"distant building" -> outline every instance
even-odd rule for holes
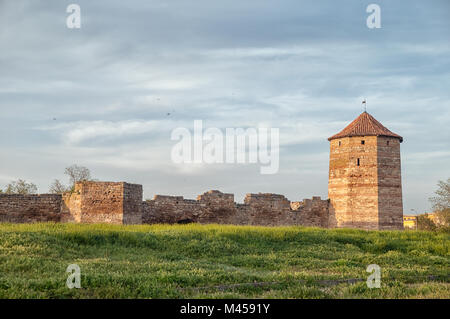
[[[417,229],[417,216],[403,216],[403,224],[404,228],[409,229]]]

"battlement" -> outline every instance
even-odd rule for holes
[[[143,203],[143,223],[184,223],[191,222],[248,225],[265,225],[269,226],[284,225],[303,225],[324,227],[328,218],[328,200],[323,200],[319,197],[315,197],[298,202],[290,202],[284,195],[268,193],[246,194],[243,204],[234,202],[234,195],[220,192],[219,190],[211,190],[197,196],[197,200],[185,199],[181,196],[154,195],[153,200],[148,200]]]

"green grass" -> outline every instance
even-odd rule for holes
[[[368,231],[344,229],[326,229],[295,227],[268,227],[205,225],[139,225],[135,226],[56,224],[0,224],[0,298],[450,298],[449,267],[449,234],[417,231]],[[370,264],[378,264],[382,270],[381,289],[368,289],[365,280],[368,275],[365,268]],[[81,289],[66,288],[67,266],[74,263],[81,267]],[[364,281],[354,283],[324,282],[324,280],[337,280],[361,277]]]

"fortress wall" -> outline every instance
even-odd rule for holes
[[[75,193],[79,192],[81,195],[81,214],[80,223],[103,223],[122,224],[123,220],[123,183],[101,182],[79,182],[75,188]]]
[[[237,212],[236,206],[234,200],[234,194],[229,194],[223,193],[217,190],[212,190],[196,197],[199,203],[201,208],[201,212],[198,218],[198,222],[203,223],[211,223],[228,224],[232,224],[237,222],[236,216]]]
[[[60,195],[0,195],[0,222],[16,222],[20,223],[42,221],[85,223],[140,224],[168,223],[169,224],[194,222],[204,224],[216,223],[221,224],[275,226],[288,225],[298,225],[327,227],[328,211],[328,201],[315,197],[297,202],[291,202],[283,195],[266,193],[252,194],[247,194],[242,205],[234,202],[234,195],[212,190],[198,196],[196,200],[185,199],[181,196],[170,196],[156,195],[153,200],[142,201],[142,186],[133,183],[91,182],[77,182],[73,191]]]
[[[143,202],[142,215],[142,222],[147,224],[162,223],[170,223],[168,224],[178,223],[197,222],[198,216],[202,210],[199,202],[194,200],[186,200],[181,196],[171,196],[155,195],[154,199]]]
[[[59,222],[61,216],[60,212],[61,202],[61,195],[51,194],[39,194],[41,195],[33,194],[28,195],[10,194],[0,194],[0,222],[22,223],[41,222]]]
[[[295,207],[299,212],[297,219],[299,225],[315,227],[321,227],[328,228],[329,212],[329,200],[323,200],[319,197],[314,197],[311,199],[305,199],[301,202],[295,202],[291,203],[291,207]]]
[[[193,222],[205,224],[211,223],[245,225],[277,226],[286,225],[298,225],[326,227],[328,219],[328,200],[322,200],[318,197],[300,202],[291,202],[282,195],[274,194],[247,194],[243,204],[234,203],[234,194],[226,194],[216,190],[212,190],[198,196],[196,200],[187,200],[180,196],[170,196],[156,195],[153,200],[143,202],[143,223],[151,224],[156,223],[184,223]]]
[[[106,182],[84,181],[75,184],[74,192],[63,194],[63,202],[61,208],[63,222],[95,223],[130,224],[140,224],[142,221],[142,185],[130,184],[122,182]]]
[[[296,214],[291,212],[290,201],[282,195],[266,193],[261,193],[257,194],[247,194],[243,202],[247,205],[247,212],[250,225],[277,226],[280,225],[292,225],[296,224]]]
[[[76,187],[74,192],[65,193],[62,195],[61,214],[61,222],[72,222],[81,223],[81,194]]]
[[[142,216],[143,190],[142,185],[135,184],[123,183],[123,208],[122,212],[123,216],[123,224],[142,224]]]

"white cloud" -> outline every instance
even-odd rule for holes
[[[135,120],[119,121],[115,122],[99,120],[97,121],[86,121],[70,122],[48,126],[38,127],[42,130],[56,131],[60,132],[64,141],[69,144],[75,144],[100,138],[114,139],[120,137],[124,137],[159,131],[167,130],[168,121],[159,120],[141,121]]]

